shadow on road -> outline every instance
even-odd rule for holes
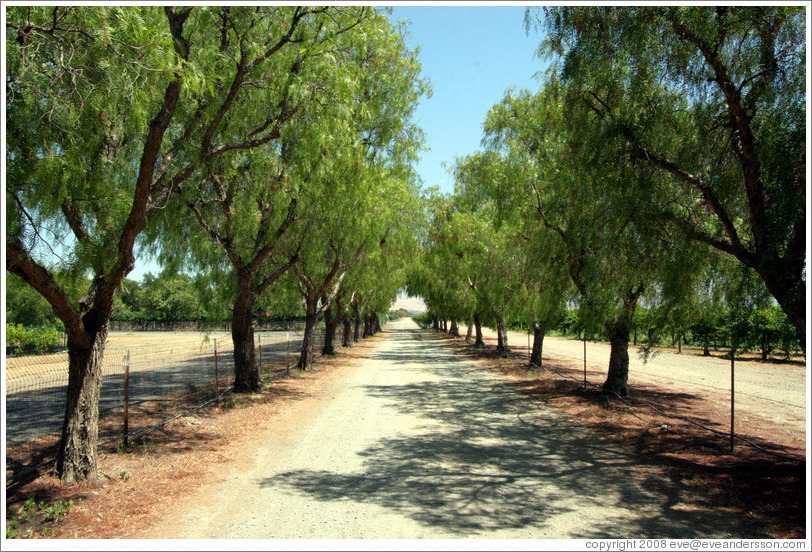
[[[290,471],[264,480],[262,485],[287,487],[325,501],[370,503],[390,509],[428,526],[437,527],[460,536],[488,536],[491,531],[533,529],[527,533],[535,538],[714,537],[766,537],[765,528],[752,526],[687,488],[675,473],[641,462],[639,458],[618,448],[597,432],[580,427],[570,416],[539,406],[526,395],[512,389],[473,363],[417,330],[391,330],[388,338],[393,344],[373,354],[383,370],[414,370],[412,382],[400,385],[371,385],[365,388],[369,396],[402,413],[419,416],[422,426],[412,434],[383,439],[361,452],[365,471],[351,474],[309,470]]]

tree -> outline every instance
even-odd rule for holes
[[[767,6],[565,7],[544,10],[544,25],[549,35],[542,50],[561,56],[560,75],[574,87],[568,103],[585,105],[594,113],[589,126],[604,137],[605,148],[618,148],[615,164],[633,165],[639,171],[649,171],[667,179],[670,185],[644,197],[655,207],[659,218],[682,230],[691,239],[723,251],[757,272],[793,324],[802,343],[806,337],[806,288],[805,137],[805,11],[800,7]]]
[[[299,217],[300,194],[319,192],[302,188],[316,178],[310,173],[321,170],[320,157],[337,142],[331,140],[347,123],[345,114],[352,99],[353,75],[343,41],[362,30],[374,16],[374,10],[366,7],[254,7],[228,6],[217,9],[218,55],[210,59],[207,69],[219,75],[209,93],[210,102],[197,109],[178,133],[177,155],[192,160],[173,176],[183,197],[183,208],[170,212],[155,232],[163,237],[163,258],[185,254],[192,265],[229,271],[233,282],[232,336],[235,354],[235,391],[254,392],[262,388],[255,356],[253,322],[257,299],[298,261],[298,250],[285,244],[289,230]],[[184,221],[187,207],[198,224],[193,230]],[[180,243],[187,250],[178,252],[174,244]],[[187,235],[182,241],[177,239],[179,231]]]
[[[638,172],[613,162],[617,151],[602,146],[602,137],[585,124],[590,114],[583,108],[567,109],[562,99],[568,90],[553,79],[539,94],[509,94],[492,114],[492,132],[502,133],[504,146],[526,165],[523,174],[525,208],[533,212],[543,227],[557,239],[555,262],[564,264],[576,289],[582,314],[588,314],[592,325],[601,326],[610,340],[611,350],[605,390],[623,395],[627,393],[628,347],[635,309],[645,293],[679,296],[685,293],[685,282],[691,278],[674,278],[677,273],[691,274],[699,258],[697,251],[687,248],[675,237],[665,232],[641,197],[663,185],[652,175]]]
[[[191,279],[188,275],[171,273],[165,271],[157,278],[148,278],[149,274],[145,276],[139,299],[141,304],[142,314],[145,319],[168,322],[195,321],[204,318],[206,314],[200,303],[197,292]]]
[[[133,246],[147,219],[163,206],[169,187],[159,178],[164,140],[174,117],[184,83],[193,70],[189,67],[190,41],[186,24],[194,8],[39,7],[10,7],[7,11],[7,107],[6,268],[44,296],[64,325],[68,336],[69,376],[64,423],[56,464],[61,480],[67,484],[97,477],[96,448],[101,364],[115,291],[134,264]],[[83,295],[71,295],[55,276],[60,264],[76,275],[88,271],[92,280]],[[72,242],[64,243],[60,238],[69,232]]]

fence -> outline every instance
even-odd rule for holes
[[[227,333],[207,333],[190,337],[189,333],[156,333],[132,334],[124,338],[111,334],[103,359],[101,394],[99,404],[99,443],[126,443],[128,438],[159,426],[177,416],[213,402],[232,386],[234,375],[233,342]],[[55,457],[63,423],[68,375],[68,356],[66,351],[52,354],[6,358],[6,426],[7,484]],[[256,332],[255,345],[257,359],[265,376],[289,370],[297,362],[303,332]],[[320,330],[316,336],[313,353],[318,354],[323,346],[323,334]]]

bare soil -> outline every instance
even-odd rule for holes
[[[737,422],[737,434],[743,434],[761,450],[736,438],[732,452],[729,434],[714,433],[703,428],[709,427],[723,433],[729,426],[729,397],[725,392],[711,393],[685,400],[685,393],[651,383],[637,385],[628,401],[602,392],[593,385],[583,386],[583,366],[576,361],[566,362],[545,360],[545,369],[529,368],[527,348],[515,347],[506,355],[495,353],[495,338],[485,337],[486,349],[477,349],[463,341],[438,333],[439,337],[460,353],[484,360],[507,379],[510,385],[544,404],[570,413],[591,426],[601,428],[614,440],[637,452],[643,461],[671,468],[675,477],[704,501],[735,509],[752,522],[770,524],[774,538],[806,538],[806,483],[809,472],[806,460],[805,435],[799,436],[797,425],[777,423],[772,417],[749,414]],[[591,369],[587,376],[594,381],[597,375]]]
[[[155,538],[152,529],[175,516],[179,504],[202,486],[225,481],[228,474],[246,467],[247,453],[273,435],[294,434],[304,418],[306,399],[329,394],[332,385],[352,371],[385,337],[385,333],[342,350],[336,357],[319,359],[315,372],[294,372],[267,384],[260,394],[233,396],[219,405],[174,421],[146,435],[127,451],[119,452],[112,446],[98,451],[102,480],[65,487],[49,472],[6,494],[7,521],[29,497],[48,504],[72,499],[71,511],[56,523],[35,517],[17,528],[18,537],[74,539]],[[758,444],[781,454],[803,458],[804,463],[781,458],[738,442],[731,454],[729,438],[706,431],[684,420],[664,416],[649,407],[635,407],[582,385],[574,379],[582,372],[577,363],[547,363],[552,372],[528,369],[526,351],[517,348],[508,356],[495,355],[490,338],[484,350],[475,350],[464,341],[437,334],[430,338],[443,341],[461,355],[468,355],[490,367],[504,379],[505,385],[597,428],[638,457],[640,462],[663,469],[685,490],[681,495],[687,509],[699,505],[733,511],[755,524],[768,525],[774,538],[805,538],[806,477],[805,448],[769,420],[749,417],[747,433],[764,436]],[[635,398],[674,412],[675,403],[679,414],[722,426],[728,411],[718,397],[701,401],[681,402],[674,392],[650,385],[635,391]]]

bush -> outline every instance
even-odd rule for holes
[[[413,314],[412,319],[416,322],[422,327],[425,328],[431,325],[432,321],[432,315],[428,312],[421,313]]]
[[[44,354],[58,349],[63,343],[63,332],[57,328],[25,327],[19,324],[6,324],[6,348],[10,349],[9,353],[24,354]]]

